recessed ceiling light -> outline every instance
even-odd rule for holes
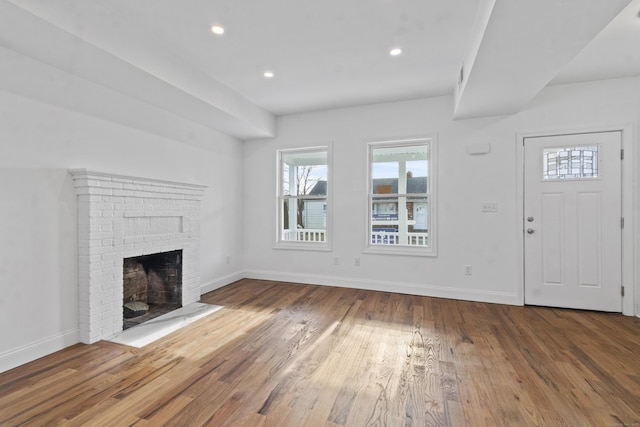
[[[401,48],[392,48],[389,53],[392,56],[397,56],[403,53]]]
[[[225,28],[219,25],[212,25],[211,28],[212,33],[216,34],[217,35],[223,35],[225,32]]]
[[[271,71],[265,71],[264,74],[263,74],[265,78],[272,78],[274,77],[274,73]]]

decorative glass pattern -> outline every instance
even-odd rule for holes
[[[598,146],[582,146],[580,147],[568,147],[546,148],[543,151],[543,180],[575,179],[598,178]]]

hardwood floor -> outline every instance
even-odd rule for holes
[[[611,314],[535,307],[515,307],[368,291],[245,279],[203,296],[202,301],[226,307],[140,350],[103,341],[92,345],[79,344],[0,375],[0,425],[143,426],[513,426],[628,426],[640,424],[640,319]]]

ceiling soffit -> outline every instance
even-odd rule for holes
[[[79,31],[72,23],[57,15],[49,15],[34,6],[31,11],[7,2],[0,2],[0,46],[87,80],[197,123],[240,139],[269,137],[275,135],[275,117],[216,80],[200,73],[193,67],[142,37],[135,37],[136,43],[127,42],[131,35],[125,22],[119,31],[106,34],[97,31],[91,32],[92,36],[73,34]],[[88,22],[99,18],[108,10],[83,9],[85,13],[93,13]]]
[[[488,0],[483,2],[477,18],[484,27],[481,31],[477,30],[471,43],[456,90],[455,99],[454,118],[459,119],[512,114],[516,113],[529,103],[597,34],[629,4],[631,0],[535,0]]]

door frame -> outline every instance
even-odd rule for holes
[[[518,301],[524,306],[524,288],[525,284],[524,267],[524,231],[525,227],[524,210],[524,147],[525,139],[535,137],[558,136],[587,133],[616,132],[621,132],[621,146],[625,154],[621,174],[622,215],[625,219],[625,225],[622,231],[622,260],[621,273],[625,294],[622,298],[622,313],[629,316],[640,315],[640,302],[635,301],[640,291],[633,286],[636,282],[640,288],[640,269],[636,269],[634,265],[640,265],[640,260],[637,255],[638,251],[640,236],[636,231],[635,225],[640,217],[638,206],[638,197],[634,197],[640,186],[635,184],[639,180],[638,167],[640,161],[638,157],[640,150],[633,150],[634,142],[637,133],[634,124],[563,129],[554,131],[520,132],[516,133],[516,194],[516,223],[518,287]],[[637,218],[634,212],[638,212]]]

